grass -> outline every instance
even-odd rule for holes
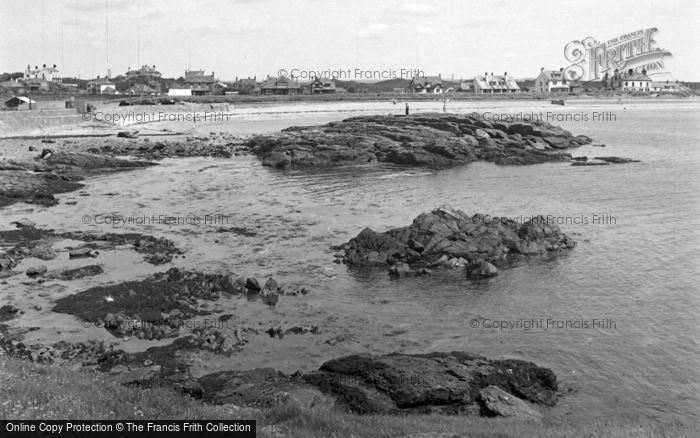
[[[166,388],[143,388],[125,387],[115,382],[106,374],[56,366],[36,365],[0,354],[0,419],[111,419],[128,420],[151,419],[228,420],[253,419],[258,420],[259,437],[327,438],[396,437],[425,433],[429,436],[438,433],[447,433],[443,437],[457,436],[500,438],[540,437],[544,438],[593,437],[629,438],[646,437],[700,437],[699,425],[665,424],[646,422],[633,424],[595,423],[580,425],[526,423],[514,420],[432,415],[398,417],[394,416],[357,416],[322,407],[307,409],[291,404],[281,405],[265,411],[237,407],[232,405],[215,406],[206,404]]]

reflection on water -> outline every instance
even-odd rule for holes
[[[612,417],[698,418],[698,329],[697,266],[700,230],[697,194],[700,188],[698,142],[700,111],[697,107],[664,112],[653,106],[617,110],[617,122],[604,124],[564,124],[567,129],[592,136],[606,148],[587,146],[573,152],[577,155],[617,155],[641,159],[643,163],[600,167],[571,167],[565,162],[523,167],[499,167],[484,162],[442,171],[354,166],[330,170],[275,170],[261,167],[255,158],[166,160],[157,168],[96,178],[88,183],[89,198],[76,193],[61,196],[78,202],[32,213],[35,222],[58,229],[111,231],[110,227],[81,224],[82,214],[201,216],[223,215],[225,224],[127,226],[123,229],[173,238],[187,253],[176,265],[209,270],[227,269],[261,277],[273,274],[286,283],[308,285],[312,291],[307,300],[281,300],[276,315],[327,317],[354,335],[358,350],[385,351],[467,350],[489,356],[523,358],[554,369],[564,387],[574,389],[553,412],[563,418]],[[383,270],[352,270],[334,263],[333,246],[348,240],[367,226],[379,231],[408,224],[419,213],[446,203],[468,212],[513,217],[543,214],[561,218],[564,231],[573,235],[580,245],[562,259],[526,261],[486,282],[470,282],[457,272],[437,272],[433,277],[392,281]],[[270,361],[297,364],[308,359],[288,345],[284,361],[271,353]],[[554,327],[523,328],[522,321],[553,321]],[[26,205],[7,208],[10,218],[26,214]],[[249,303],[250,309],[266,317],[273,314],[258,303]],[[594,320],[614,321],[614,326],[578,327]],[[561,111],[587,111],[586,102]],[[310,124],[324,117],[297,115]],[[505,323],[505,329],[492,329],[494,321]],[[557,328],[559,324],[577,324],[576,328]],[[605,222],[593,223],[595,217],[607,217]],[[459,103],[464,112],[470,104]],[[323,355],[333,357],[332,348]]]

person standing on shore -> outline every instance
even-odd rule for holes
[[[406,102],[405,107],[405,115],[409,115],[410,109],[409,111],[409,106],[408,102]]]

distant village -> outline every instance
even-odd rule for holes
[[[145,96],[183,98],[197,96],[252,95],[308,95],[354,93],[433,94],[465,93],[482,94],[511,94],[515,93],[552,94],[577,94],[599,90],[619,91],[633,93],[684,93],[692,91],[683,83],[678,81],[654,81],[645,72],[623,71],[607,75],[600,81],[582,83],[566,79],[563,68],[555,69],[541,68],[534,80],[517,80],[506,72],[502,74],[485,72],[468,80],[446,80],[439,74],[435,76],[416,76],[411,79],[393,79],[376,83],[336,80],[331,78],[319,77],[304,81],[294,78],[268,76],[264,78],[248,77],[228,81],[218,79],[214,72],[208,73],[204,70],[185,70],[183,75],[177,78],[164,78],[155,66],[144,65],[137,69],[128,68],[126,72],[113,76],[110,71],[106,75],[88,79],[63,77],[57,65],[34,65],[28,64],[23,72],[0,74],[0,91],[8,96],[16,97],[9,106],[21,106],[31,95],[52,94],[76,94],[116,96]]]

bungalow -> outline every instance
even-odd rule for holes
[[[656,92],[660,92],[677,93],[683,91],[685,87],[676,81],[670,81],[652,81],[650,87],[650,91]]]
[[[106,78],[100,78],[99,76],[95,79],[87,82],[87,90],[89,94],[115,94],[116,90],[115,84]]]
[[[289,95],[300,94],[301,88],[298,82],[285,77],[275,78],[277,77],[269,77],[261,84],[261,94],[266,94]]]
[[[539,75],[535,81],[535,91],[541,93],[566,92],[570,92],[570,86],[566,79],[566,78],[562,67],[559,71],[549,70],[545,70],[543,66]]]
[[[474,85],[473,81],[461,81],[460,84],[459,91],[464,92],[474,92]]]
[[[408,90],[413,93],[426,93],[439,94],[443,93],[443,85],[441,75],[436,76],[415,76],[411,81],[408,86]]]
[[[519,86],[515,80],[505,72],[503,76],[499,76],[492,73],[490,75],[486,73],[482,76],[476,76],[473,81],[474,92],[478,94],[491,93],[489,94],[502,93],[516,93],[521,91]]]
[[[310,94],[330,94],[336,92],[336,84],[334,79],[316,77],[310,84]]]

